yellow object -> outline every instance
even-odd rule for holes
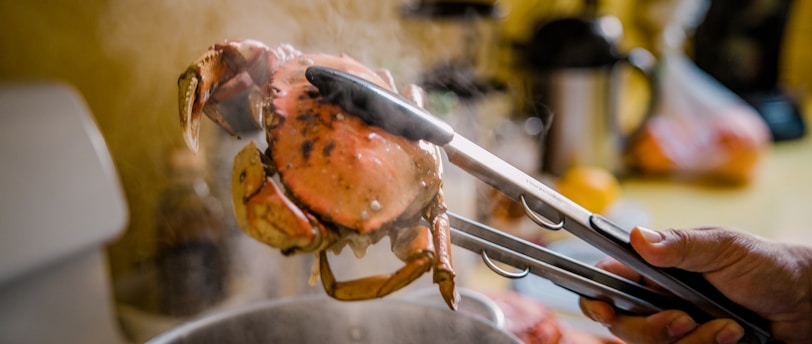
[[[583,167],[574,167],[569,170],[556,181],[555,186],[560,193],[570,199],[592,212],[601,213],[619,198],[621,191],[619,181],[607,170],[595,167]]]

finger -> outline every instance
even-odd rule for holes
[[[610,332],[629,343],[674,343],[693,331],[697,328],[696,322],[684,312],[676,310],[667,310],[647,316],[619,315],[616,316],[616,321],[609,326]]]
[[[697,325],[693,319],[684,312],[676,310],[663,311],[649,316],[634,316],[617,314],[611,305],[601,301],[588,299],[582,297],[579,301],[579,305],[583,313],[591,319],[609,328],[611,332],[628,343],[669,343],[678,340],[695,329]]]
[[[744,334],[743,328],[734,321],[730,319],[716,319],[703,324],[677,341],[678,344],[701,343],[731,344],[738,343]]]
[[[602,324],[607,327],[611,326],[615,321],[615,312],[613,307],[608,303],[601,301],[580,297],[579,303],[582,313],[592,320]]]
[[[636,251],[650,264],[660,267],[675,267],[689,271],[704,272],[717,270],[738,260],[748,252],[748,247],[754,245],[755,239],[742,233],[718,228],[711,228],[695,230],[664,230],[658,232],[638,227],[633,229],[630,236],[631,244]]]

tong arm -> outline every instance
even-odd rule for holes
[[[531,273],[549,280],[554,283],[577,294],[585,297],[609,302],[619,309],[636,314],[650,314],[664,310],[684,308],[686,305],[676,298],[626,279],[559,254],[543,247],[449,212],[449,219],[452,227],[451,238],[453,244],[481,255],[487,260],[491,258],[519,269],[525,269]],[[708,315],[696,309],[686,309],[694,318],[707,319]]]

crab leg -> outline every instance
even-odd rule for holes
[[[340,300],[362,300],[383,297],[407,285],[431,269],[434,259],[434,253],[430,230],[423,226],[416,226],[405,228],[395,233],[396,237],[392,238],[393,242],[393,252],[406,264],[392,274],[372,276],[349,281],[337,281],[330,267],[325,250],[319,253],[319,265],[323,286],[328,295]]]
[[[431,225],[431,230],[436,259],[433,269],[433,277],[434,283],[438,284],[441,294],[450,309],[456,309],[460,299],[460,297],[456,289],[454,280],[455,274],[453,267],[451,255],[450,225],[443,198],[442,187],[433,200],[432,205],[427,208],[426,217]]]

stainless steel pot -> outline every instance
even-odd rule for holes
[[[519,339],[483,318],[403,299],[393,298],[354,302],[342,302],[321,296],[275,300],[211,315],[181,326],[152,339],[149,344],[191,343],[408,343],[520,343]]]

